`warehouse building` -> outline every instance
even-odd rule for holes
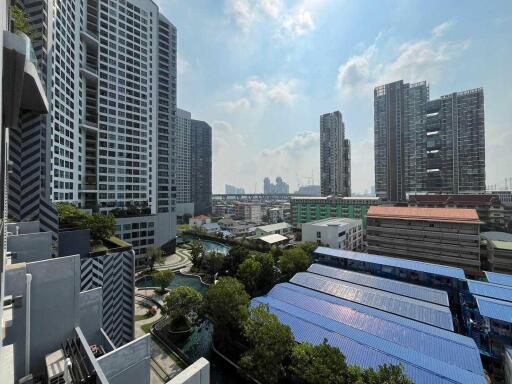
[[[298,342],[307,342],[318,345],[326,339],[329,344],[340,349],[349,364],[375,368],[383,364],[402,364],[407,375],[417,384],[444,383],[486,383],[478,348],[474,340],[450,331],[451,316],[446,317],[449,313],[447,292],[422,287],[381,277],[367,275],[314,264],[306,273],[299,273],[288,283],[277,284],[266,296],[254,298],[251,306],[263,304],[285,324],[289,326]]]
[[[443,264],[462,268],[468,271],[481,271],[480,244],[480,226],[481,222],[475,209],[438,208],[398,207],[373,206],[368,210],[367,239],[369,253],[378,253],[394,257]]]

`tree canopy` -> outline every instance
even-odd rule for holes
[[[152,274],[153,282],[159,287],[161,292],[164,292],[165,290],[171,283],[174,280],[175,276],[174,272],[170,270],[163,270],[161,271],[157,271]]]
[[[115,218],[112,214],[98,213],[90,214],[83,211],[71,204],[65,203],[58,203],[56,204],[59,216],[59,225],[62,227],[68,227],[80,229],[90,229],[91,239],[97,241],[107,239],[114,235],[115,231]]]
[[[225,263],[226,267],[232,274],[236,273],[238,269],[240,264],[249,256],[249,251],[246,247],[239,245],[234,245],[229,251],[225,258]]]
[[[203,303],[203,296],[196,290],[190,287],[183,286],[172,290],[164,299],[164,306],[162,310],[163,313],[171,318],[171,326],[178,324],[184,324],[188,327],[198,322],[200,318],[200,313]]]
[[[146,250],[146,254],[148,258],[148,265],[151,272],[154,268],[154,264],[163,264],[164,260],[163,255],[163,253],[161,249],[155,246],[148,246]]]
[[[236,279],[231,277],[223,277],[214,285],[209,287],[205,302],[204,309],[214,326],[216,339],[225,340],[233,336],[239,335],[242,323],[246,320],[248,315],[249,295],[245,292],[243,284]]]
[[[248,293],[252,296],[257,292],[259,283],[260,276],[262,272],[262,265],[252,257],[249,257],[241,263],[238,269],[237,277],[244,285]]]
[[[293,248],[291,249],[285,250],[283,254],[280,259],[279,264],[280,269],[283,274],[290,278],[296,273],[305,271],[311,265],[312,261],[311,256],[306,253],[302,248]]]
[[[243,371],[252,376],[261,382],[270,384],[277,383],[285,374],[285,363],[287,358],[290,354],[295,343],[293,335],[289,327],[281,323],[275,315],[270,313],[267,307],[263,306],[259,306],[250,310],[250,314],[248,319],[244,324],[244,334],[249,342],[250,349],[241,356],[240,365]]]
[[[191,261],[192,263],[195,268],[199,268],[201,266],[202,256],[204,252],[204,247],[202,243],[200,241],[194,240],[191,244]]]

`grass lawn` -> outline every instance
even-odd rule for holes
[[[150,333],[151,326],[159,320],[160,319],[156,320],[150,323],[144,324],[141,326],[141,328],[145,333]]]
[[[142,314],[138,315],[135,315],[135,320],[136,322],[139,321],[143,320],[148,319],[154,316],[155,315],[149,315],[149,316],[146,314]]]

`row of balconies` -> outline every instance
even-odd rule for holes
[[[458,232],[432,231],[428,231],[416,229],[411,229],[415,227],[409,227],[406,229],[401,229],[397,232],[397,228],[391,227],[382,227],[369,226],[367,231],[376,231],[382,233],[401,234],[405,233],[410,236],[415,236],[432,238],[447,239],[458,239],[462,241],[475,241],[479,240],[479,236],[475,234],[467,234]]]
[[[378,233],[369,232],[367,235],[367,240],[383,241],[389,243],[408,244],[433,248],[440,248],[440,247],[453,249],[457,250],[461,250],[461,248],[464,248],[466,252],[475,252],[479,253],[479,242],[456,242],[440,241],[439,239],[425,238],[413,238],[405,236],[384,236]]]

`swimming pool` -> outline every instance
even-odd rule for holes
[[[212,251],[220,253],[226,255],[229,251],[231,247],[227,245],[217,242],[209,240],[200,239],[200,238],[187,237],[182,239],[183,242],[188,242],[197,241],[201,242],[206,250],[212,252]]]
[[[175,278],[167,288],[172,289],[182,286],[188,286],[193,288],[205,295],[208,289],[208,286],[202,283],[199,277],[195,276],[190,276],[179,273],[175,273]],[[151,276],[145,276],[135,281],[135,285],[137,288],[141,288],[156,287]]]

